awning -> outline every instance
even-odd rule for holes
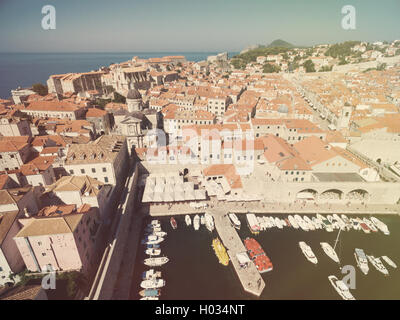
[[[173,202],[174,200],[174,195],[171,191],[167,191],[165,192],[164,193],[164,202]]]
[[[195,194],[195,196],[196,200],[205,200],[206,198],[206,194],[205,190],[199,189],[198,190],[194,190]]]
[[[185,201],[185,196],[183,191],[179,191],[175,190],[174,193],[174,197],[175,201]]]

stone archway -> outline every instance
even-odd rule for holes
[[[343,196],[343,192],[341,190],[335,189],[328,189],[320,194],[319,198],[320,200],[337,201],[342,200]]]
[[[367,190],[361,189],[355,189],[347,193],[346,198],[347,200],[354,201],[359,201],[361,202],[368,201],[370,197],[370,195]]]
[[[318,196],[318,192],[316,190],[312,189],[304,189],[300,191],[296,194],[296,199],[299,200],[316,200]]]

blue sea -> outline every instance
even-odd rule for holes
[[[98,69],[103,66],[107,66],[113,63],[117,63],[129,60],[136,55],[142,58],[162,57],[168,55],[184,55],[187,60],[197,62],[205,59],[210,55],[214,55],[218,52],[133,52],[131,53],[0,53],[0,98],[9,98],[11,95],[10,90],[20,87],[29,87],[33,84],[39,82],[45,84],[50,75],[55,74],[61,74],[71,72],[86,72]],[[233,52],[228,54],[231,57],[237,53]]]

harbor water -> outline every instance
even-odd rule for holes
[[[169,217],[156,218],[161,221],[162,229],[169,233],[161,244],[162,255],[169,257],[170,261],[162,267],[154,268],[162,271],[162,277],[166,282],[166,286],[161,289],[161,299],[174,300],[192,299],[197,300],[208,299],[239,300],[258,299],[264,300],[273,299],[341,299],[328,280],[328,275],[334,275],[341,279],[346,275],[341,273],[339,265],[329,258],[321,248],[320,242],[329,242],[333,247],[339,230],[329,233],[324,230],[311,231],[307,232],[286,227],[282,230],[272,228],[254,235],[250,232],[244,215],[238,215],[242,225],[239,235],[243,241],[247,237],[254,237],[261,245],[273,263],[273,271],[261,275],[267,285],[259,298],[244,292],[231,263],[226,267],[220,264],[211,246],[213,238],[217,236],[216,230],[211,234],[203,224],[197,232],[190,226],[186,226],[183,216],[175,217],[179,227],[174,231],[169,222]],[[366,254],[378,257],[387,255],[400,267],[400,251],[398,247],[400,240],[400,217],[395,215],[379,215],[379,219],[388,225],[391,234],[387,236],[380,232],[368,234],[353,230],[340,232],[336,250],[341,262],[341,266],[349,265],[354,266],[356,274],[356,288],[350,290],[356,299],[400,299],[400,268],[393,269],[384,262],[389,272],[389,276],[382,275],[369,263],[369,272],[366,276],[358,269],[354,256],[354,248],[362,248]],[[140,244],[138,252],[130,299],[139,299],[140,284],[142,272],[151,268],[143,264],[145,246]],[[311,264],[305,257],[298,246],[298,241],[305,241],[312,249],[318,260],[318,265]],[[288,215],[275,215],[282,219]]]

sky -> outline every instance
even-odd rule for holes
[[[247,46],[257,44],[267,44],[276,39],[282,39],[299,46],[308,46],[316,44],[342,42],[348,40],[375,41],[400,39],[400,0],[261,0],[115,0],[109,1],[95,0],[0,0],[0,52],[175,52],[240,51]],[[353,5],[356,10],[356,30],[344,30],[341,25],[342,16],[341,10],[344,5]],[[52,4],[56,10],[56,30],[43,30],[41,24],[43,16],[42,6]]]

